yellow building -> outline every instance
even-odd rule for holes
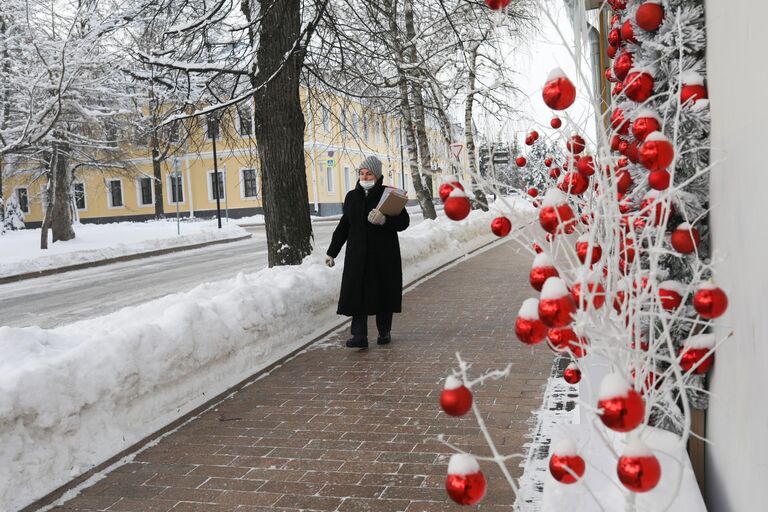
[[[355,186],[357,180],[356,165],[367,156],[375,154],[383,163],[384,184],[407,189],[414,203],[415,194],[408,166],[407,152],[402,146],[399,119],[369,113],[360,103],[333,98],[329,105],[318,104],[314,97],[310,106],[303,91],[304,100],[306,169],[308,196],[311,212],[321,216],[339,214],[346,193]],[[149,154],[135,137],[123,135],[122,140],[132,140],[126,171],[110,171],[82,168],[77,170],[74,185],[74,200],[80,222],[142,221],[153,218],[155,212],[152,164]],[[261,182],[251,114],[246,105],[223,114],[216,140],[222,215],[238,218],[262,213]],[[162,163],[163,197],[164,213],[173,216],[178,208],[181,216],[212,217],[216,212],[216,196],[212,136],[215,126],[211,123],[193,123],[190,135],[177,152]],[[4,180],[4,196],[17,195],[28,227],[40,226],[44,215],[44,179],[31,180],[29,175],[21,172]],[[432,158],[434,197],[440,183],[439,176],[451,169],[451,155],[435,122],[428,126]],[[465,168],[466,155],[463,151],[460,168]]]

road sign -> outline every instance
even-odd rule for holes
[[[335,163],[335,159],[333,158],[328,158],[326,162],[327,163],[327,167],[334,167]]]
[[[451,144],[450,146],[451,152],[454,158],[459,159],[459,158],[464,147],[464,145],[462,144]]]

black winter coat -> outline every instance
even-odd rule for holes
[[[346,241],[345,261],[337,313],[348,316],[371,315],[379,313],[400,312],[402,300],[402,270],[400,249],[397,232],[405,230],[409,225],[409,216],[405,208],[398,216],[387,217],[384,225],[374,225],[367,220],[370,211],[376,207],[384,190],[382,176],[366,196],[363,188],[358,183],[355,189],[347,193],[343,207],[343,214],[333,234],[331,244],[326,254],[336,259]]]

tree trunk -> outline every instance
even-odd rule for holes
[[[159,143],[157,135],[157,130],[155,127],[152,132],[151,141],[152,146],[151,153],[153,172],[153,176],[155,219],[159,219],[164,218],[163,187],[161,163],[159,147]]]
[[[310,220],[304,149],[304,120],[299,93],[301,54],[296,51],[291,52],[300,35],[300,0],[259,0],[261,20],[257,55],[259,72],[251,76],[252,85],[258,90],[254,95],[255,111],[255,131],[261,168],[264,212],[267,238],[269,266],[300,264],[304,257],[311,253],[312,226]],[[244,12],[248,2],[244,2]]]
[[[69,145],[64,142],[56,142],[53,147],[54,162],[52,166],[53,180],[53,188],[50,192],[53,197],[51,211],[51,219],[52,241],[66,241],[76,238],[72,225],[73,221],[72,208],[72,174],[69,168]]]
[[[476,176],[479,176],[479,169],[476,157],[473,129],[473,115],[474,91],[476,79],[476,63],[479,44],[473,43],[468,51],[468,62],[467,95],[465,107],[465,131],[466,145],[469,167],[473,175],[472,180],[476,204],[484,211],[488,211],[487,199],[481,187],[478,186]]]

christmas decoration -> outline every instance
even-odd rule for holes
[[[590,264],[593,264],[600,260],[602,254],[602,250],[600,246],[596,244],[591,245],[588,241],[589,235],[584,234],[580,237],[575,246],[577,256],[582,263],[585,263],[591,248],[591,257]]]
[[[622,40],[631,43],[637,43],[634,34],[634,28],[629,18],[623,24],[621,28],[621,36]]]
[[[681,77],[682,85],[680,95],[681,104],[687,105],[708,98],[707,90],[704,84],[704,80],[701,76],[694,72],[686,72]]]
[[[592,296],[592,301],[588,301],[588,296],[584,296],[584,309],[588,309],[591,307],[598,309],[605,303],[605,290],[602,284],[598,282],[587,282],[586,286],[588,294]],[[582,307],[581,300],[581,292],[582,286],[581,282],[576,282],[571,288],[571,294],[577,307]]]
[[[552,445],[552,455],[550,456],[549,467],[550,472],[554,479],[563,484],[571,484],[576,482],[578,478],[582,477],[586,468],[585,461],[578,454],[575,444],[569,439],[561,439]]]
[[[463,191],[464,189],[463,185],[457,181],[452,181],[447,183],[443,183],[439,188],[439,196],[442,201],[445,202],[450,194],[455,187]]]
[[[563,373],[563,377],[566,382],[572,385],[579,383],[581,379],[581,371],[575,363],[571,362],[565,369]]]
[[[726,311],[728,304],[728,298],[724,291],[712,283],[706,283],[701,285],[694,295],[693,300],[693,304],[695,309],[700,316],[706,319],[712,319],[720,317]]]
[[[642,398],[626,381],[623,377],[614,373],[605,376],[600,386],[598,406],[602,411],[600,418],[607,427],[618,432],[628,432],[634,429],[642,423],[645,415],[645,406]]]
[[[627,75],[624,81],[624,93],[628,99],[640,103],[645,101],[652,96],[654,85],[654,78],[650,73],[633,68]]]
[[[639,149],[637,140],[633,140],[633,141],[629,143],[626,149],[625,153],[628,159],[633,163],[639,163]]]
[[[569,353],[575,358],[582,358],[586,353],[586,340],[577,336],[574,330],[569,327],[553,327],[548,330],[547,336],[554,351],[560,353]]]
[[[634,59],[632,53],[625,50],[615,59],[613,67],[614,75],[618,81],[624,81],[632,68]]]
[[[490,8],[497,11],[502,10],[507,7],[511,0],[485,0],[486,5]]]
[[[608,0],[608,3],[613,10],[616,11],[624,10],[626,8],[627,4],[627,0]]]
[[[611,47],[618,48],[621,44],[621,33],[619,28],[613,28],[608,35],[608,42]]]
[[[640,5],[636,13],[635,19],[638,27],[648,32],[655,32],[660,26],[664,17],[664,9],[660,4],[660,2],[651,0]]]
[[[614,59],[619,49],[615,46],[611,46],[609,45],[606,50],[607,53],[609,58]]]
[[[578,154],[585,150],[586,144],[584,139],[578,134],[574,134],[566,143],[566,147],[569,152],[574,154]]]
[[[679,307],[682,301],[682,298],[685,293],[685,288],[680,282],[673,280],[668,280],[659,284],[659,299],[663,308],[668,311],[673,311]]]
[[[647,492],[656,487],[660,480],[661,476],[661,468],[658,460],[647,446],[637,438],[633,438],[627,445],[618,461],[617,468],[617,474],[619,479],[624,486],[631,491],[637,493]]]
[[[656,131],[647,135],[644,142],[640,148],[640,162],[643,166],[652,171],[666,170],[673,160],[675,155],[674,148],[671,143],[661,132]]]
[[[551,167],[553,162],[553,159],[549,157],[547,157],[544,161],[544,165],[547,167]]]
[[[648,183],[651,188],[658,191],[666,190],[670,186],[671,177],[668,171],[664,170],[652,171],[654,172],[649,173],[648,178]]]
[[[700,234],[698,229],[694,228],[688,223],[685,222],[678,225],[672,233],[670,238],[672,247],[677,251],[683,254],[689,254],[695,252],[700,242]]]
[[[527,159],[523,156],[520,156],[516,158],[516,165],[519,167],[525,167],[527,163]]]
[[[547,336],[548,328],[539,318],[538,310],[539,300],[535,298],[528,298],[523,303],[518,313],[515,324],[515,333],[518,339],[525,344],[532,345],[539,343]]]
[[[532,145],[538,140],[539,136],[538,132],[534,130],[529,134],[526,137],[525,141],[526,145]]]
[[[539,190],[533,187],[531,188],[529,188],[527,192],[530,197],[537,197],[539,194]]]
[[[453,376],[448,376],[440,396],[440,403],[441,407],[445,413],[451,416],[462,416],[470,410],[472,405],[472,393],[460,380]]]
[[[661,122],[657,115],[652,111],[648,109],[642,109],[637,113],[632,125],[632,135],[639,141],[644,141],[648,134],[661,129]]]
[[[466,218],[470,211],[471,206],[468,198],[464,191],[458,188],[454,188],[450,193],[445,201],[444,207],[444,211],[447,217],[456,221]]]
[[[542,252],[535,257],[529,276],[529,281],[532,287],[537,291],[541,291],[543,286],[547,279],[554,276],[557,277],[559,274],[551,258],[548,254]]]
[[[506,237],[510,232],[512,228],[511,222],[508,218],[501,216],[494,219],[491,224],[491,229],[494,234],[499,237]]]
[[[550,73],[543,89],[542,94],[545,104],[550,108],[554,110],[563,110],[571,106],[575,100],[576,94],[576,90],[574,85],[567,77],[560,68],[555,68]]]
[[[562,191],[555,189],[550,189],[544,196],[539,212],[539,220],[543,229],[549,233],[553,234],[562,232],[565,233],[571,233],[575,228],[575,222],[573,211],[567,203],[566,199]]]
[[[584,176],[588,177],[593,175],[595,171],[594,161],[592,156],[585,156],[578,160],[576,167],[578,172]]]
[[[630,173],[625,169],[620,169],[615,175],[615,180],[617,187],[617,191],[623,194],[627,192],[633,185],[633,181]]]
[[[550,126],[554,129],[558,129],[562,126],[562,122],[560,118],[558,117],[553,117],[550,122]]]
[[[481,471],[476,459],[472,455],[461,453],[456,453],[450,457],[448,467],[448,474],[445,485],[449,497],[455,502],[461,505],[474,505],[480,502],[485,494],[487,485],[485,477]]]
[[[611,124],[611,128],[617,133],[621,135],[627,135],[629,132],[629,121],[624,118],[624,113],[622,109],[616,108],[612,113],[610,119]]]
[[[576,308],[572,298],[563,280],[558,277],[550,277],[544,284],[542,288],[538,308],[539,317],[543,323],[549,327],[563,327],[571,323],[573,314]]]
[[[577,172],[569,172],[564,175],[558,183],[558,188],[564,192],[575,195],[581,195],[586,191],[589,185],[589,180],[583,175]]]
[[[715,339],[713,334],[700,334],[689,337],[684,343],[679,355],[680,361],[680,367],[686,372],[692,372],[695,374],[703,374],[709,371],[714,363],[715,355],[713,351],[715,344]]]

